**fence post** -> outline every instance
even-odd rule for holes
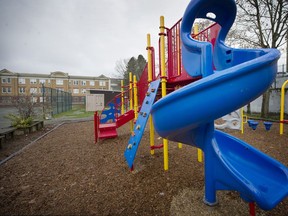
[[[42,105],[43,119],[45,119],[45,102],[44,98],[45,94],[45,90],[44,83],[42,83]]]

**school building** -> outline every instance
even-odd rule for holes
[[[60,71],[52,72],[48,74],[17,73],[4,69],[0,71],[0,105],[10,105],[12,101],[12,96],[31,95],[41,98],[43,86],[46,87],[63,91],[68,92],[72,94],[72,104],[84,104],[85,100],[86,92],[93,90],[98,90],[115,92],[119,92],[121,89],[121,79],[111,78],[103,75],[92,77],[94,76],[78,76],[70,75],[66,73]]]

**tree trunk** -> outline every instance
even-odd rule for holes
[[[261,113],[261,117],[263,118],[267,118],[269,113],[269,102],[270,96],[270,92],[269,90],[271,89],[269,89],[261,96],[263,96],[262,100]]]

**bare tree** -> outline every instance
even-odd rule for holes
[[[127,70],[127,66],[129,59],[120,59],[122,60],[118,60],[116,63],[115,69],[117,73],[115,76],[116,77],[120,77],[118,78],[124,79],[125,74]]]
[[[236,0],[238,7],[238,13],[233,35],[235,40],[237,40],[238,44],[248,44],[253,47],[270,48],[279,48],[284,45],[287,36],[288,22],[288,0]],[[269,111],[269,104],[270,90],[263,94],[263,98],[261,112],[261,117],[267,118]]]

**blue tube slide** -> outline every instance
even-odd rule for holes
[[[216,190],[233,190],[238,191],[243,199],[248,202],[255,202],[264,210],[271,210],[288,195],[288,169],[284,165],[244,142],[220,131],[214,130],[214,120],[240,108],[258,97],[266,91],[275,79],[277,71],[277,62],[281,53],[275,49],[235,49],[225,45],[225,38],[234,21],[236,13],[236,6],[234,0],[192,0],[188,6],[183,17],[181,29],[181,37],[183,45],[183,51],[182,56],[185,69],[192,77],[202,75],[202,79],[192,83],[162,98],[153,105],[151,113],[153,117],[155,129],[160,136],[173,141],[195,146],[202,149],[205,155],[205,189],[204,202],[209,205],[217,204]],[[193,40],[191,36],[191,29],[196,18],[206,18],[218,23],[222,27],[216,40],[213,54],[211,43]],[[217,70],[212,70],[214,65]],[[214,14],[211,19],[210,13]]]

